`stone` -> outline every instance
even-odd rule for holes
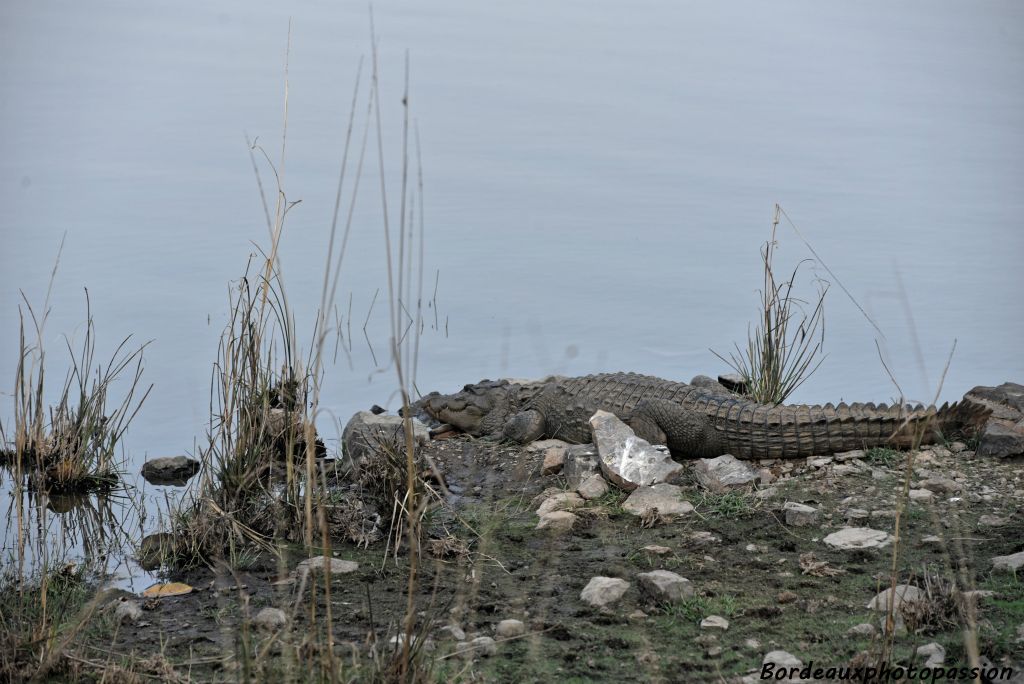
[[[981,428],[978,446],[976,453],[980,456],[999,457],[1010,457],[1024,454],[1024,386],[1008,382],[996,387],[977,386],[964,395],[962,406],[966,409],[980,409],[988,412],[989,416],[983,426],[975,426]]]
[[[539,452],[546,453],[552,449],[560,449],[564,451],[572,445],[562,440],[556,439],[545,439],[532,442],[525,447],[526,452],[535,453]]]
[[[480,636],[473,639],[470,643],[474,651],[482,657],[490,657],[497,654],[497,646],[495,641],[492,637],[484,636]]]
[[[731,392],[742,395],[746,393],[747,389],[747,383],[743,376],[737,373],[731,373],[729,374],[720,374],[718,377],[718,383]]]
[[[693,596],[695,592],[692,582],[671,571],[663,570],[656,570],[646,573],[641,573],[636,576],[642,591],[653,599],[664,601],[676,601]]]
[[[571,532],[578,519],[576,515],[568,511],[553,511],[542,514],[535,529],[539,530],[546,530],[555,534],[567,534]]]
[[[700,627],[703,629],[715,629],[723,631],[727,631],[729,627],[729,621],[723,617],[715,615],[709,615],[700,622]]]
[[[584,505],[584,499],[575,492],[562,492],[546,499],[542,502],[536,512],[538,516],[542,516],[547,513],[568,510],[580,507]]]
[[[870,513],[866,509],[850,508],[844,514],[844,518],[848,520],[865,520],[870,517]]]
[[[659,448],[640,438],[622,421],[612,413],[599,410],[589,420],[600,460],[599,464],[602,472],[609,481],[630,492],[640,486],[649,486],[678,479],[684,470],[682,464],[674,461],[666,448]]]
[[[115,610],[115,617],[123,624],[128,624],[137,622],[142,619],[143,613],[141,607],[138,602],[134,601],[126,600],[117,603]]]
[[[577,493],[585,500],[591,500],[598,499],[605,495],[609,490],[609,485],[602,475],[596,473],[589,476],[577,489]]]
[[[520,636],[526,633],[526,626],[522,621],[515,619],[505,619],[498,623],[495,632],[498,637],[504,639],[512,638]]]
[[[887,546],[893,542],[894,538],[886,532],[863,527],[846,527],[825,537],[823,541],[827,545],[834,548],[843,550],[856,549],[879,548]]]
[[[622,504],[624,510],[638,516],[642,516],[653,508],[657,508],[659,515],[666,516],[672,516],[683,515],[691,512],[695,509],[690,503],[681,499],[682,489],[675,485],[663,483],[648,487],[639,487],[630,494]]]
[[[376,455],[382,445],[405,445],[403,417],[391,415],[377,415],[369,411],[360,411],[353,415],[344,429],[342,436],[343,454],[348,458],[350,463],[359,463],[362,459]],[[426,444],[430,438],[430,429],[413,417],[414,442],[419,445]]]
[[[872,623],[860,623],[847,630],[847,635],[854,636],[859,636],[872,637],[877,633],[877,629]]]
[[[934,500],[934,493],[928,489],[912,489],[908,491],[909,500],[913,501],[920,502],[929,502]]]
[[[916,652],[918,656],[928,658],[923,666],[932,668],[944,665],[946,652],[943,646],[936,642],[931,643],[918,647]]]
[[[445,633],[449,636],[457,641],[466,641],[466,633],[457,625],[445,625],[439,629],[439,631]]]
[[[564,466],[566,458],[564,448],[555,447],[551,447],[544,452],[544,457],[541,470],[543,477],[560,473]]]
[[[201,464],[198,460],[184,456],[160,457],[146,461],[142,467],[141,474],[150,484],[161,485],[183,485],[198,472]]]
[[[817,522],[819,515],[818,509],[807,505],[795,502],[786,502],[783,507],[785,514],[785,520],[787,525],[798,527],[804,527],[813,525]]]
[[[605,607],[619,600],[631,586],[629,582],[619,578],[595,576],[588,583],[581,592],[580,599],[591,606],[599,608]]]
[[[659,555],[665,555],[671,552],[671,548],[665,546],[655,545],[646,545],[641,550],[645,551],[652,554]]]
[[[159,569],[162,564],[172,556],[176,545],[174,534],[162,532],[145,536],[141,541],[136,554],[136,560],[143,569],[149,571]]]
[[[871,610],[882,612],[888,612],[891,597],[895,596],[894,605],[894,610],[899,608],[904,603],[909,603],[923,601],[926,597],[926,593],[917,587],[905,584],[901,584],[895,586],[895,591],[891,588],[880,592],[867,603],[866,607]]]
[[[949,478],[943,477],[930,477],[918,483],[919,487],[933,492],[942,493],[955,493],[963,490],[963,485]]]
[[[999,527],[1007,524],[1010,521],[1006,518],[994,515],[990,515],[986,514],[979,517],[978,523],[979,527]]]
[[[758,478],[758,474],[751,466],[729,454],[727,454],[711,459],[698,459],[693,465],[693,473],[700,485],[714,492],[722,492],[732,487],[743,486],[755,482]]]
[[[322,573],[325,567],[331,575],[337,575],[350,574],[356,572],[360,566],[357,562],[333,558],[329,558],[324,556],[318,556],[300,562],[296,568],[296,575],[301,579],[307,577],[310,572]]]
[[[570,488],[577,488],[588,478],[592,475],[600,472],[599,459],[596,447],[592,444],[572,445],[565,450],[565,462],[561,473]]]
[[[1024,454],[1024,420],[1013,423],[1008,421],[990,420],[981,436],[976,453],[980,456],[1005,458],[1019,456]]]
[[[803,667],[802,661],[788,652],[781,650],[769,651],[763,658],[762,663],[762,673],[767,671],[764,666],[772,666],[771,671],[773,675],[769,678],[776,681],[785,680],[789,680],[789,678],[782,678],[775,676],[775,673],[782,671],[789,671],[793,668],[799,669]],[[792,679],[799,679],[797,677]]]
[[[273,607],[265,607],[259,611],[253,619],[252,624],[259,629],[270,631],[274,631],[283,627],[287,624],[287,616],[283,610]]]
[[[1024,567],[1024,550],[1017,553],[1005,556],[993,557],[992,560],[993,569],[1015,572]]]

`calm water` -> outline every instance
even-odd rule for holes
[[[1021,311],[1024,197],[1024,9],[1019,3],[877,2],[825,7],[820,3],[460,2],[380,2],[374,9],[381,59],[386,164],[392,200],[397,198],[404,51],[410,52],[412,113],[419,133],[425,188],[427,290],[438,272],[439,328],[424,334],[418,376],[420,389],[450,389],[481,378],[628,369],[682,379],[725,370],[708,348],[727,352],[756,313],[760,245],[769,235],[772,206],[779,201],[830,268],[886,335],[881,344],[906,395],[930,402],[954,338],[959,343],[939,398],[955,400],[974,385],[1024,379]],[[370,53],[366,3],[282,3],[257,11],[247,3],[31,3],[18,0],[0,5],[0,235],[0,387],[14,386],[19,290],[40,304],[62,234],[67,233],[48,329],[52,379],[60,379],[61,334],[80,333],[88,287],[103,352],[129,333],[148,341],[145,378],[156,386],[127,439],[131,460],[192,450],[207,421],[210,367],[227,314],[227,283],[241,274],[254,240],[266,245],[266,229],[243,135],[258,137],[275,156],[280,146],[284,56],[289,17],[292,21],[286,193],[299,203],[289,216],[284,243],[285,278],[303,330],[309,330],[319,288],[348,110],[360,58]],[[367,161],[338,300],[343,314],[352,295],[353,354],[326,369],[324,405],[343,421],[351,412],[391,398],[393,373],[377,373],[361,330],[376,289],[386,287],[377,163]],[[801,401],[887,400],[897,395],[877,357],[875,330],[834,282],[827,307],[827,361],[793,399]],[[382,299],[370,314],[367,333],[379,357],[388,342]],[[779,259],[790,265],[810,254],[788,226],[782,225]]]

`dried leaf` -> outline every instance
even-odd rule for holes
[[[176,582],[170,583],[156,584],[148,588],[143,592],[143,596],[150,597],[167,597],[187,594],[193,592],[193,587],[184,583]]]

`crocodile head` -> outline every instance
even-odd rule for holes
[[[444,395],[434,392],[423,397],[414,404],[414,408],[443,423],[447,423],[460,430],[474,436],[501,434],[504,425],[515,409],[517,393],[516,386],[505,380],[499,381],[484,380],[477,384],[467,385],[461,391],[454,394]]]

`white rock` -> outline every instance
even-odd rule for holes
[[[553,475],[561,472],[564,466],[566,457],[564,447],[554,447],[547,449],[544,453],[544,457],[542,465],[542,475]]]
[[[522,621],[515,619],[505,619],[498,623],[495,634],[500,638],[505,639],[520,636],[526,633],[526,629],[525,625]]]
[[[582,484],[577,488],[577,493],[585,500],[592,500],[600,498],[609,492],[609,485],[602,475],[595,473],[586,478]]]
[[[836,549],[853,549],[880,548],[888,545],[894,541],[893,537],[886,532],[868,528],[846,527],[823,538],[824,543]]]
[[[604,607],[619,600],[631,586],[629,582],[619,578],[596,576],[591,579],[581,592],[580,599],[594,607]]]
[[[552,533],[563,534],[571,532],[577,520],[577,516],[571,512],[565,511],[553,511],[541,515],[538,523],[535,529],[542,530],[547,530]]]
[[[818,518],[819,512],[817,508],[796,502],[786,502],[783,507],[785,514],[785,520],[787,525],[798,527],[810,526],[816,523]]]
[[[751,466],[729,454],[726,454],[712,459],[698,459],[693,465],[693,473],[699,483],[706,488],[712,491],[721,492],[731,487],[742,486],[754,482],[758,479],[758,473]]]
[[[995,557],[992,558],[993,569],[998,570],[1016,571],[1024,567],[1024,550],[1017,553],[1005,556]]]
[[[924,666],[931,668],[940,666],[944,664],[946,652],[943,646],[935,642],[933,642],[917,648],[917,655],[927,658]]]
[[[657,555],[665,555],[671,552],[671,548],[669,547],[658,545],[646,545],[641,550]]]
[[[776,670],[783,668],[787,669],[792,668],[802,668],[804,663],[793,655],[783,650],[776,650],[768,653],[764,656],[762,663],[764,665],[770,664],[774,665]]]
[[[326,566],[330,574],[335,575],[349,574],[357,571],[359,567],[357,562],[333,558],[328,558],[324,556],[318,556],[300,562],[296,568],[296,574],[300,579],[303,578],[311,572],[321,573]]]
[[[854,626],[847,630],[847,635],[856,636],[867,636],[869,637],[874,636],[877,631],[876,627],[870,623],[861,623]]]
[[[535,441],[526,446],[526,451],[532,453],[543,452],[545,453],[552,449],[558,449],[565,450],[571,445],[563,440],[553,439],[544,439]]]
[[[918,602],[926,598],[925,592],[913,585],[900,584],[895,586],[895,592],[890,588],[879,593],[869,601],[866,607],[871,610],[875,610],[881,612],[887,612],[889,609],[890,597],[895,596],[894,605],[894,609],[898,609],[903,603]]]
[[[729,621],[723,617],[715,615],[710,615],[701,620],[700,627],[703,629],[716,629],[724,631],[727,631],[729,627]]]
[[[666,449],[658,449],[639,437],[614,414],[599,410],[589,420],[600,460],[600,467],[606,478],[618,486],[629,491],[639,486],[648,486],[677,479],[684,470],[682,465],[674,461]]]
[[[928,502],[934,500],[934,493],[928,489],[911,489],[908,493],[910,501]]]
[[[466,640],[466,633],[457,625],[447,625],[440,628],[438,631],[447,633],[451,638],[461,642]]]
[[[644,515],[650,508],[657,508],[660,515],[666,516],[683,515],[691,512],[695,509],[690,503],[681,499],[682,488],[674,485],[664,483],[648,487],[640,487],[635,489],[623,503],[623,509],[637,516]]]
[[[115,610],[115,615],[121,623],[134,623],[140,620],[143,614],[140,605],[135,601],[120,601]]]
[[[563,492],[550,497],[541,503],[536,512],[538,516],[542,516],[547,513],[558,511],[570,510],[584,505],[584,500],[576,492]]]
[[[457,643],[455,652],[466,658],[472,658],[477,656],[484,657],[490,657],[497,654],[497,645],[493,638],[486,636],[481,636],[467,642],[465,641]]]
[[[253,620],[253,625],[259,629],[270,631],[279,629],[287,624],[287,616],[284,611],[278,608],[270,607],[265,607],[257,613]]]
[[[671,571],[663,570],[655,570],[650,572],[637,574],[637,579],[644,593],[655,599],[666,601],[677,601],[694,595],[695,591],[692,582]]]

